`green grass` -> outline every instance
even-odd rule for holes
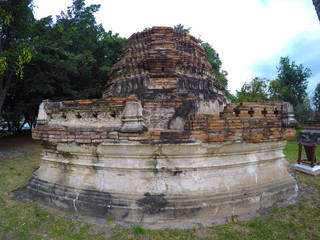
[[[14,199],[12,195],[11,191],[27,184],[33,170],[40,161],[40,148],[29,140],[25,139],[28,143],[25,147],[24,142],[17,142],[21,145],[15,148],[17,141],[10,142],[4,141],[15,151],[20,148],[23,153],[19,155],[16,154],[0,159],[0,239],[117,239],[220,239],[319,239],[320,233],[320,190],[320,177],[316,177],[300,173],[296,173],[298,181],[318,188],[310,198],[304,198],[295,204],[285,207],[273,207],[270,215],[256,217],[247,221],[237,222],[236,216],[230,224],[211,227],[201,228],[194,228],[186,230],[175,229],[167,230],[151,230],[145,229],[138,225],[133,225],[129,228],[124,229],[116,227],[112,219],[108,219],[108,224],[103,226],[82,222],[59,216],[40,209],[37,204],[26,204]],[[288,142],[284,151],[290,164],[297,162],[298,146],[296,142]],[[317,148],[317,158],[320,158],[320,147]],[[3,142],[0,142],[0,152],[4,150],[1,147]]]
[[[138,235],[140,234],[144,234],[145,233],[145,229],[139,225],[133,224],[131,227],[134,232]]]
[[[298,155],[298,144],[299,143],[295,142],[288,141],[287,144],[284,149],[284,153],[286,156],[286,158],[290,164],[292,164],[297,163]],[[320,188],[320,175],[319,175],[316,177],[309,175],[297,172],[297,178],[299,182],[303,182],[309,185],[311,185]],[[317,144],[316,153],[316,157],[319,162],[320,159],[320,146],[318,145]],[[302,151],[302,158],[306,158],[304,151]]]
[[[290,164],[297,163],[298,155],[298,142],[290,141],[288,141],[283,151],[286,156],[286,158]],[[320,146],[318,145],[316,149],[316,157],[319,161],[320,157]],[[302,154],[302,158],[306,158],[306,156],[303,149]]]

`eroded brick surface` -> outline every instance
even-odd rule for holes
[[[197,141],[212,142],[226,142],[230,141],[259,142],[285,140],[294,136],[294,130],[292,126],[284,126],[282,119],[282,101],[269,101],[235,104],[229,104],[224,92],[224,87],[218,83],[216,74],[206,59],[204,49],[198,44],[197,39],[186,33],[179,32],[167,27],[154,27],[132,35],[128,40],[128,45],[125,49],[119,61],[114,66],[109,76],[110,80],[103,93],[104,99],[81,100],[57,102],[44,102],[44,121],[33,132],[33,138],[46,141],[54,142],[97,143],[122,140],[149,142],[193,142]],[[135,109],[137,116],[132,116],[129,106],[125,109],[128,116],[123,116],[123,112],[127,102],[134,106],[139,106]]]
[[[293,107],[284,102],[276,101],[230,104],[210,65],[206,60],[203,49],[195,38],[186,33],[181,33],[165,27],[155,27],[133,35],[128,40],[128,45],[119,61],[113,68],[102,99],[97,99],[55,102],[43,101],[39,107],[38,124],[32,133],[34,139],[41,140],[44,146],[43,161],[33,173],[28,186],[29,199],[48,206],[103,219],[113,219],[121,226],[137,223],[145,227],[160,228],[185,228],[214,225],[223,222],[232,216],[246,214],[294,199],[296,192],[296,183],[286,169],[287,165],[282,152],[286,140],[294,135]]]

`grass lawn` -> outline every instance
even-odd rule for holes
[[[314,194],[307,198],[303,198],[296,204],[281,208],[273,206],[271,214],[253,218],[247,221],[239,222],[235,220],[229,224],[204,228],[195,228],[187,230],[146,230],[136,224],[127,229],[115,227],[111,219],[107,227],[78,221],[56,215],[40,209],[36,204],[23,203],[13,198],[11,191],[27,184],[33,170],[40,161],[41,146],[37,142],[33,142],[29,137],[6,137],[0,139],[0,239],[122,239],[242,239],[320,239],[320,176],[315,177],[297,172],[297,178],[299,182],[315,187]],[[288,142],[284,151],[290,163],[295,163],[298,155],[298,146],[296,142]],[[320,159],[320,146],[318,146],[316,158]]]

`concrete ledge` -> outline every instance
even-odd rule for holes
[[[320,166],[316,166],[312,167],[302,164],[295,164],[294,167],[296,170],[302,172],[316,176],[320,174]]]

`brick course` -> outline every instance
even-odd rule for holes
[[[96,143],[121,140],[149,142],[192,142],[196,141],[211,142],[217,142],[240,141],[257,143],[267,141],[276,141],[289,139],[295,136],[295,132],[294,128],[283,128],[281,120],[281,106],[282,102],[278,101],[232,104],[227,105],[224,110],[220,115],[216,114],[209,115],[203,114],[190,114],[185,124],[184,130],[152,129],[143,133],[124,133],[112,130],[80,129],[75,130],[61,126],[39,125],[32,131],[33,138],[39,140],[54,142]],[[159,108],[162,102],[146,102],[144,108],[151,108],[149,107]],[[65,108],[79,104],[88,104],[84,101],[68,101],[67,105],[64,105]],[[123,99],[119,99],[118,103],[123,105]]]

